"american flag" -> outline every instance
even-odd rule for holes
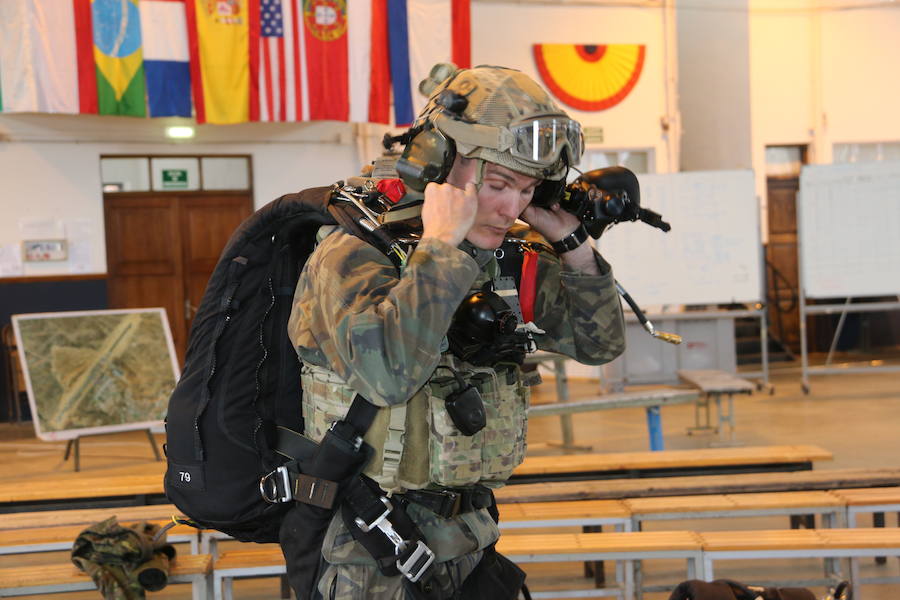
[[[258,91],[258,121],[302,121],[301,68],[301,44],[299,29],[301,16],[296,0],[261,0],[259,5],[258,24],[258,44],[259,53],[256,61],[251,60],[251,76]],[[253,62],[257,62],[257,68],[253,69]],[[251,102],[251,113],[254,111]],[[256,118],[251,114],[251,120]]]

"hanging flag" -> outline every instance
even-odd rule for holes
[[[82,111],[79,81],[79,60],[84,58],[76,43],[76,11],[81,0],[64,1],[54,0],[2,0],[0,4],[0,21],[4,26],[0,41],[0,87],[3,91],[3,112],[16,112],[78,113]],[[89,64],[82,67],[93,69],[93,61],[88,54]]]
[[[146,92],[144,76],[140,14],[136,0],[93,0],[91,5],[94,46],[94,58],[96,63],[98,104],[99,114],[114,115],[146,116]]]
[[[355,122],[369,122],[388,123],[390,106],[390,82],[387,40],[387,0],[347,0],[348,31],[349,95],[349,120]]]
[[[631,44],[587,45],[569,44],[534,44],[533,51],[537,69],[544,83],[553,95],[566,105],[584,111],[601,111],[615,106],[627,97],[637,83],[642,71],[645,55],[645,45]]]
[[[470,21],[470,0],[388,0],[388,24],[390,43],[390,66],[395,112],[395,122],[399,125],[410,124],[425,105],[427,99],[418,92],[418,84],[427,77],[433,65],[440,62],[452,62],[462,68],[470,67],[471,28]]]
[[[242,123],[249,119],[250,97],[250,56],[254,50],[250,44],[250,9],[258,10],[259,4],[250,0],[186,0],[189,45],[191,60],[191,82],[197,123]]]
[[[185,6],[184,0],[140,0],[139,6],[140,10],[141,33],[143,42],[143,55],[149,113],[151,117],[181,116],[190,118],[191,112],[189,55]]]
[[[299,7],[296,0],[261,0],[259,11],[252,14],[250,46],[259,50],[251,55],[251,79],[250,120],[269,121],[299,121],[303,119],[302,106],[302,64],[298,26],[300,22]]]
[[[349,116],[348,48],[347,25],[347,0],[303,0],[303,12],[306,70],[308,74],[309,120],[334,120],[347,121]]]

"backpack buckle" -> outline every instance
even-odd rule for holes
[[[293,498],[288,470],[286,466],[282,465],[277,468],[260,479],[259,487],[262,498],[267,502],[273,504],[288,502],[292,500]]]

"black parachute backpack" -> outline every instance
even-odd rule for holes
[[[184,371],[170,398],[166,420],[168,466],[164,484],[168,498],[200,527],[218,529],[242,541],[277,542],[281,519],[294,503],[269,503],[261,497],[260,480],[289,459],[274,450],[279,426],[302,433],[300,362],[288,337],[287,327],[294,291],[302,267],[314,247],[317,229],[336,222],[326,209],[332,188],[324,187],[286,195],[258,210],[239,227],[228,242],[212,274],[191,329]]]

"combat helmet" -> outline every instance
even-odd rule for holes
[[[440,63],[432,68],[430,75],[418,87],[430,99],[407,134],[406,146],[395,167],[408,187],[420,191],[430,182],[443,182],[452,167],[456,154],[481,160],[477,173],[479,184],[484,161],[499,164],[517,172],[546,181],[550,186],[540,185],[535,195],[535,202],[539,203],[539,197],[563,185],[569,167],[578,163],[583,151],[583,138],[580,125],[559,108],[544,89],[526,74],[514,69],[486,65],[460,70],[448,63]]]

